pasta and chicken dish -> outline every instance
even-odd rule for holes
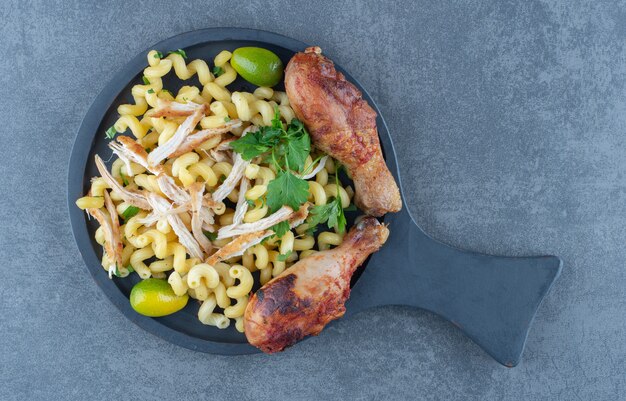
[[[165,55],[154,49],[147,54],[148,67],[143,71],[142,82],[132,87],[133,103],[118,106],[118,121],[104,133],[109,139],[110,155],[96,155],[94,161],[100,175],[92,179],[87,193],[75,203],[100,223],[94,238],[103,247],[102,266],[110,278],[137,275],[141,280],[132,290],[130,303],[138,313],[155,317],[177,312],[188,304],[189,298],[197,301],[197,318],[204,324],[224,329],[232,325],[245,334],[249,342],[266,352],[277,352],[311,334],[318,334],[328,322],[344,314],[353,271],[384,244],[390,231],[375,218],[402,208],[399,190],[384,161],[376,127],[376,114],[356,89],[315,46],[294,55],[283,72],[281,61],[266,49],[251,48],[220,52],[213,60],[213,67],[200,58],[187,63],[186,51],[180,49]],[[162,78],[171,73],[184,82],[194,78],[199,84],[182,86],[176,94],[165,89]],[[230,88],[239,76],[258,85],[253,92],[234,91]],[[345,212],[358,209],[363,213],[348,231]],[[275,90],[271,81],[283,82],[286,91]],[[269,64],[268,74],[260,66],[245,67],[256,62]]]

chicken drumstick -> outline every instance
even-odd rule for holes
[[[345,303],[350,293],[350,280],[357,267],[361,265],[370,254],[378,250],[385,242],[389,233],[388,229],[372,217],[366,217],[349,231],[341,245],[333,249],[316,253],[298,262],[266,284],[252,296],[247,306],[244,317],[244,328],[248,341],[253,345],[268,353],[278,352],[307,336],[318,334],[327,323],[342,316],[345,312]]]
[[[402,206],[399,190],[383,158],[376,126],[376,113],[362,98],[361,92],[340,73],[336,70],[332,61],[322,55],[320,47],[309,47],[302,53],[297,53],[289,62],[285,71],[285,87],[292,108],[298,118],[303,121],[309,131],[316,146],[341,162],[348,168],[355,185],[355,204],[369,215],[380,216],[388,212],[398,212]]]

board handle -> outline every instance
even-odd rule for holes
[[[453,323],[497,361],[508,367],[516,366],[520,360],[531,324],[539,305],[560,273],[563,262],[556,256],[518,257],[493,256],[457,249],[433,239],[422,231],[406,209],[385,219],[391,231],[389,240],[379,252],[373,255],[362,275],[354,286],[346,308],[350,314],[378,305],[408,305],[432,311]]]

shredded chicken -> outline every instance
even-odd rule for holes
[[[245,168],[251,163],[243,159],[239,153],[235,153],[234,158],[234,163],[231,172],[221,185],[216,189],[212,196],[215,202],[222,202],[233,190],[244,174]]]
[[[231,137],[221,142],[215,148],[210,150],[210,154],[213,159],[217,162],[227,161],[228,162],[232,162],[233,157],[231,143],[239,138]],[[252,125],[244,129],[242,133],[241,137],[245,136],[248,132],[254,132],[258,130],[258,127]]]
[[[203,234],[202,227],[203,223],[208,220],[209,223],[213,223],[213,217],[208,210],[202,207],[203,199],[204,185],[201,183],[194,183],[189,188],[191,199],[192,217],[192,221],[191,223],[193,236],[205,252],[208,253],[212,250],[213,246],[207,237]]]
[[[102,177],[113,190],[120,194],[120,195],[127,203],[145,210],[151,210],[152,208],[146,199],[145,195],[141,193],[129,190],[120,185],[116,179],[110,174],[101,158],[96,154],[95,159],[96,166]]]
[[[153,210],[147,215],[143,218],[139,219],[138,222],[146,226],[151,226],[157,223],[163,217],[167,218],[168,215],[176,215],[190,211],[191,207],[190,202],[185,204],[177,207],[171,207],[174,205],[170,205],[170,209],[163,213]]]
[[[149,117],[157,118],[162,117],[181,117],[190,116],[199,109],[205,106],[192,102],[180,103],[159,98],[157,100],[157,107],[151,110],[146,113]]]
[[[113,213],[111,213],[111,209],[109,208],[112,203],[107,191],[104,192],[105,200],[105,205],[109,213],[108,217],[102,209],[93,208],[87,209],[87,213],[98,221],[103,231],[105,240],[104,245],[105,252],[109,259],[113,264],[107,267],[110,277],[115,270],[115,264],[122,267],[122,259],[121,255],[123,247],[120,237],[119,226],[119,221],[113,205]]]
[[[223,207],[224,207],[224,203],[220,201],[221,202],[217,202],[213,200],[212,194],[208,193],[204,195],[203,200],[203,205],[210,208],[215,209],[219,209]]]
[[[167,214],[168,210],[171,206],[170,202],[158,195],[153,193],[148,193],[148,200],[155,211],[162,214],[166,214],[168,222],[178,237],[181,244],[187,249],[187,253],[192,257],[196,257],[202,259],[203,255],[202,250],[194,237],[185,226],[180,217],[176,214]]]
[[[148,163],[148,154],[142,146],[130,137],[126,136],[119,136],[116,138],[119,143],[114,142],[110,142],[109,146],[117,156],[124,160],[129,160],[142,166],[152,173],[156,175],[160,174],[162,172],[162,168],[160,165],[156,166],[150,166]],[[130,166],[126,165],[129,172],[129,176],[132,176],[132,171],[130,170]]]
[[[290,217],[294,212],[292,208],[288,206],[283,206],[277,211],[269,216],[252,223],[241,224],[234,226],[226,226],[221,228],[218,232],[218,239],[228,238],[249,233],[267,229],[277,224],[290,218]]]
[[[112,256],[116,263],[116,266],[121,267],[123,266],[122,260],[122,256],[123,244],[121,240],[119,220],[116,208],[111,199],[108,193],[108,191],[104,191],[105,206],[109,214],[111,223],[111,247],[113,250],[113,254],[109,256]]]
[[[189,194],[175,183],[174,179],[166,174],[160,174],[157,178],[157,182],[161,191],[171,200],[178,205],[182,205],[190,202],[191,198]]]
[[[230,154],[225,151],[217,151],[214,149],[209,150],[209,154],[214,161],[215,159],[215,162],[227,162],[231,163],[232,162],[232,158],[231,154]]]
[[[273,230],[260,230],[258,231],[244,234],[231,241],[208,258],[207,257],[206,263],[213,265],[221,261],[229,259],[236,256],[241,256],[249,248],[262,242],[264,238],[268,237],[274,234]],[[308,215],[308,204],[303,204],[298,211],[291,214],[288,220],[291,228],[297,227],[298,225],[302,224]]]
[[[251,132],[257,132],[259,129],[260,128],[254,125],[250,125],[244,129],[241,136],[243,136],[242,137]]]
[[[152,151],[148,156],[148,164],[153,167],[159,165],[164,160],[177,150],[187,137],[194,129],[204,115],[205,107],[203,104],[202,106],[194,111],[193,114],[186,118],[184,122],[179,126],[173,136],[169,140]]]
[[[229,259],[236,256],[241,256],[247,249],[256,245],[263,241],[264,238],[271,235],[273,231],[267,230],[259,231],[243,235],[230,242],[220,249],[206,260],[206,263],[212,266],[221,261]]]
[[[205,221],[202,224],[202,229],[205,231],[211,232],[215,232],[215,228],[213,224],[210,224]]]
[[[241,120],[232,120],[219,127],[198,131],[186,137],[185,139],[175,152],[168,157],[176,157],[193,150],[212,137],[226,133],[235,128],[241,126]]]
[[[233,222],[229,225],[225,226],[218,231],[229,231],[234,229],[241,224],[248,209],[248,204],[244,194],[248,191],[249,181],[247,178],[243,177],[241,181],[238,200],[233,218]]]
[[[86,210],[88,214],[96,219],[100,225],[103,231],[105,240],[104,245],[104,249],[110,260],[115,260],[115,253],[113,235],[111,224],[105,214],[101,209],[91,208]]]
[[[214,149],[217,151],[233,150],[230,144],[238,138],[230,138],[220,142]]]
[[[114,142],[110,142],[109,147],[112,149],[113,153],[117,155],[119,159],[123,161],[126,168],[127,174],[127,176],[131,177],[135,176],[132,169],[131,162],[127,156],[122,152],[120,152],[112,146],[110,145],[115,145],[115,143]]]
[[[163,216],[158,213],[157,214],[154,210],[144,217],[137,220],[139,223],[144,225],[148,227],[152,226],[158,222]]]
[[[317,173],[318,173],[323,169],[324,169],[328,156],[323,156],[319,161],[318,165],[309,173],[299,177],[305,180],[311,179],[311,178],[315,177]]]

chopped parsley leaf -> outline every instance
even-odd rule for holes
[[[187,59],[187,56],[185,51],[181,49],[176,49],[178,50],[168,52],[168,54],[177,54],[181,56],[185,59]]]

